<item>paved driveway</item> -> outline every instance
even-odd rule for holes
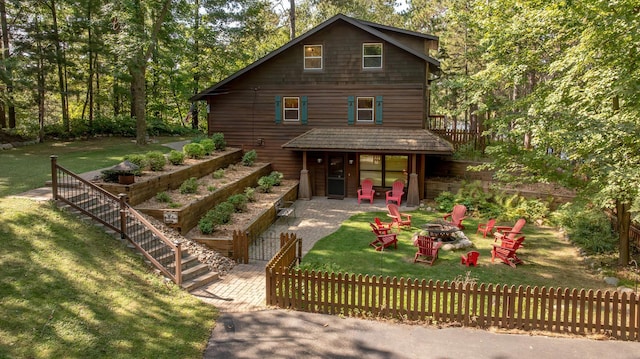
[[[514,358],[521,359],[564,358],[595,359],[612,358],[623,359],[640,358],[640,344],[633,342],[599,341],[582,338],[557,338],[524,334],[499,334],[488,331],[465,328],[450,328],[438,329],[432,326],[410,325],[291,311],[283,310],[266,310],[254,312],[223,313],[219,319],[204,355],[204,359],[217,358],[451,358]]]

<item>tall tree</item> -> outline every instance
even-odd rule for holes
[[[2,56],[4,67],[6,89],[6,93],[4,97],[4,104],[2,107],[0,117],[1,120],[0,127],[6,127],[6,114],[5,110],[8,110],[8,117],[9,119],[8,128],[16,128],[16,120],[15,105],[13,101],[13,74],[12,65],[10,65],[10,34],[8,29],[6,5],[5,0],[0,0],[0,28],[2,32]]]
[[[117,3],[117,17],[113,20],[117,23],[115,27],[119,30],[116,38],[119,43],[115,51],[123,58],[131,79],[130,82],[132,109],[132,113],[136,121],[136,142],[141,145],[146,143],[147,134],[146,113],[146,82],[145,78],[148,62],[157,44],[158,35],[172,4],[172,0],[143,1],[139,0],[122,0]],[[160,8],[157,13],[151,10]]]

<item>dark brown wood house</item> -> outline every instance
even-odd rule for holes
[[[430,99],[429,84],[439,72],[439,62],[428,55],[429,51],[438,49],[437,37],[358,20],[342,15],[337,15],[245,68],[193,97],[192,101],[205,100],[207,104],[209,133],[223,132],[228,145],[257,150],[259,160],[271,162],[275,170],[282,172],[288,178],[300,178],[300,197],[323,196],[338,198],[356,197],[361,179],[372,178],[379,197],[397,178],[404,181],[409,193],[408,205],[416,205],[426,192],[424,184],[425,172],[431,158],[450,155],[453,151],[451,144],[426,130]]]

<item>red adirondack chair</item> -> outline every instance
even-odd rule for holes
[[[443,242],[436,241],[433,237],[419,235],[413,243],[419,248],[414,257],[414,263],[421,261],[428,263],[432,266],[434,262],[438,257],[438,252]]]
[[[470,265],[477,266],[477,261],[479,257],[480,253],[476,251],[470,251],[465,255],[461,255],[461,264],[465,264],[468,268]]]
[[[493,234],[493,229],[495,225],[497,219],[493,218],[486,223],[482,223],[478,224],[477,231],[476,233],[482,233],[484,238],[486,238],[487,233],[489,233]]]
[[[357,193],[358,197],[358,204],[360,204],[361,200],[363,199],[367,199],[371,202],[369,203],[372,204],[374,199],[375,191],[373,188],[373,182],[372,180],[367,178],[362,181],[361,185],[361,189],[358,189]]]
[[[411,228],[411,214],[401,213],[397,205],[391,203],[387,205],[388,211],[388,216],[392,218],[392,225],[396,225],[399,230],[402,227],[406,227]]]
[[[503,238],[500,245],[494,243],[492,251],[492,264],[495,258],[502,260],[506,264],[510,265],[511,267],[515,268],[517,264],[523,263],[521,259],[517,255],[517,250],[521,247],[525,238],[526,237],[522,236],[514,240]]]
[[[462,224],[462,220],[466,218],[465,214],[467,210],[466,206],[462,205],[455,205],[451,213],[445,215],[443,218],[446,222],[447,218],[451,217],[451,222],[447,222],[451,225],[456,226],[460,229],[464,229],[465,228]]]
[[[379,217],[375,217],[374,220],[374,221],[376,225],[379,230],[386,231],[387,233],[390,231],[393,224],[392,222],[388,223],[384,222],[381,221]]]
[[[379,230],[377,226],[373,223],[370,223],[372,230],[376,237],[376,239],[368,244],[373,247],[378,251],[379,251],[392,245],[397,249],[397,234],[393,233],[389,233],[384,231]]]
[[[404,183],[401,181],[395,181],[392,186],[392,190],[386,191],[386,204],[389,204],[390,201],[395,201],[399,207],[401,204],[402,197],[404,193],[403,188],[404,190]]]
[[[506,237],[511,240],[515,240],[516,236],[520,234],[522,229],[526,223],[526,220],[523,218],[518,219],[513,227],[503,226],[496,226],[495,228],[496,232],[494,234],[494,241],[501,240]]]

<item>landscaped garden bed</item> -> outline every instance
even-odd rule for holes
[[[197,225],[201,217],[218,203],[226,201],[229,196],[242,192],[248,187],[256,186],[258,179],[271,173],[271,165],[266,163],[257,163],[252,166],[244,166],[240,164],[233,164],[224,169],[219,169],[196,180],[197,190],[193,193],[183,193],[188,191],[179,189],[158,192],[154,197],[136,206],[139,211],[162,221],[168,226],[175,229],[184,235]],[[222,172],[220,175],[215,175]]]
[[[113,194],[117,195],[121,193],[127,194],[129,204],[136,206],[154,197],[158,193],[179,188],[182,183],[192,177],[199,178],[212,173],[219,168],[223,168],[240,161],[243,155],[242,149],[227,148],[225,150],[212,153],[212,155],[204,157],[200,159],[186,158],[183,164],[179,165],[174,165],[168,162],[161,171],[143,171],[140,175],[135,177],[135,183],[127,185],[97,181],[97,185]]]
[[[217,251],[224,255],[230,256],[232,251],[232,237],[234,231],[239,231],[244,233],[248,233],[250,238],[254,238],[264,232],[277,218],[276,208],[277,204],[289,201],[295,201],[297,197],[298,187],[298,181],[294,180],[283,180],[279,186],[274,186],[269,193],[263,193],[256,191],[254,194],[254,201],[247,204],[247,210],[233,214],[229,223],[217,226],[215,230],[209,234],[203,234],[198,227],[191,229],[186,235],[186,237]]]

